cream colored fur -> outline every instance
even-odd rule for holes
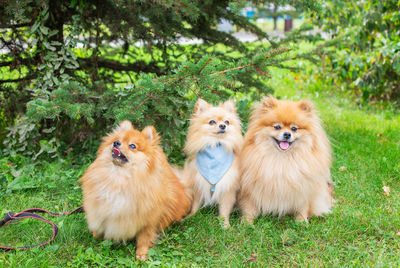
[[[239,172],[239,161],[238,156],[243,142],[243,138],[241,132],[241,123],[236,111],[236,107],[232,101],[228,101],[218,106],[212,106],[200,98],[195,107],[190,123],[189,131],[185,147],[185,151],[187,158],[182,174],[183,177],[187,182],[193,192],[193,202],[191,212],[192,215],[202,206],[217,204],[219,205],[219,215],[224,221],[224,228],[229,227],[229,217],[235,203],[238,186]],[[196,156],[198,152],[203,150],[208,146],[216,146],[219,142],[226,151],[234,153],[234,160],[231,166],[215,187],[215,192],[211,194],[211,185],[199,172],[196,165]],[[228,121],[226,133],[222,134],[217,134],[219,124],[223,124]],[[215,125],[208,124],[212,120],[216,121]]]

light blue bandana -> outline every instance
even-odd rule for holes
[[[215,190],[215,184],[217,184],[231,166],[234,158],[233,152],[226,152],[222,145],[218,143],[218,145],[214,147],[208,146],[202,151],[198,152],[196,161],[197,167],[202,176],[212,185],[211,191],[214,192]]]

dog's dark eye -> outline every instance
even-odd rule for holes
[[[275,125],[274,128],[276,130],[280,130],[281,128],[281,126],[279,125]]]
[[[295,132],[297,131],[297,127],[291,127],[291,129],[294,133]]]
[[[208,124],[212,125],[216,124],[216,121],[212,120],[208,122],[210,123]]]
[[[227,125],[231,124],[230,123],[227,119],[224,123]]]
[[[136,145],[135,144],[131,144],[129,145],[130,149],[134,150],[135,148],[136,150]]]

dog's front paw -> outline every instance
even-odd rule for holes
[[[137,259],[141,261],[146,261],[147,259],[147,254],[137,254],[136,256],[136,260]]]
[[[296,221],[300,223],[308,223],[308,217],[305,216],[301,214],[298,214],[296,217]]]
[[[222,228],[225,229],[225,230],[230,228],[230,224],[229,221],[224,221],[222,224]]]
[[[254,221],[254,218],[249,216],[242,216],[241,221],[242,224],[248,223],[247,224],[253,225]]]

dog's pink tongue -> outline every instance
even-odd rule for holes
[[[118,156],[120,156],[120,152],[117,148],[113,148],[113,152]]]
[[[285,141],[281,141],[280,140],[279,145],[282,150],[287,150],[289,147],[289,142]]]

